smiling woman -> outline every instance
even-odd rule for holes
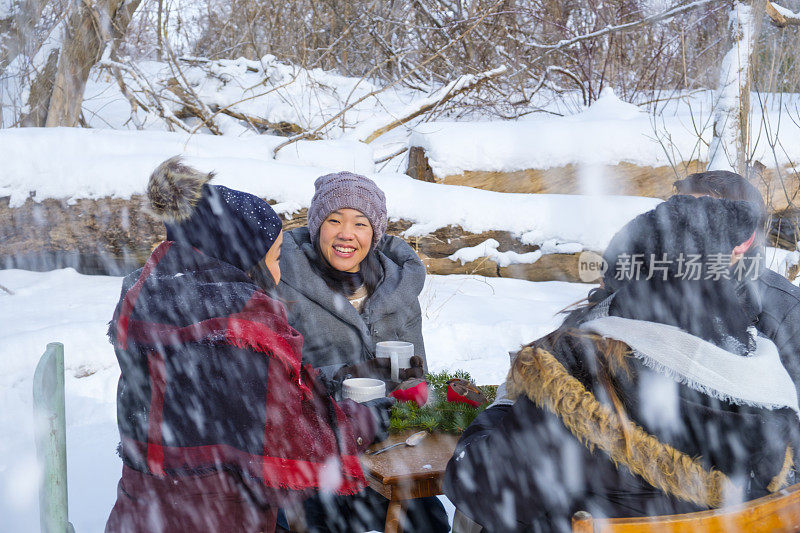
[[[351,273],[359,272],[361,263],[369,251],[372,244],[373,232],[372,227],[367,216],[357,210],[348,208],[341,208],[329,214],[320,228],[319,246],[324,258],[330,266],[339,271]]]
[[[347,172],[321,176],[315,183],[315,193],[308,211],[308,226],[286,232],[280,264],[283,277],[278,291],[288,307],[290,324],[304,335],[303,361],[317,369],[334,395],[347,375],[389,379],[375,363],[376,342],[396,340],[411,342],[425,369],[425,352],[421,330],[421,313],[418,298],[425,280],[425,268],[413,249],[401,238],[385,235],[387,220],[385,195],[371,179]],[[354,496],[340,497],[322,494],[305,502],[306,518],[312,531],[349,531],[383,529],[387,500],[375,493],[364,492]],[[411,500],[408,507],[409,530],[432,532],[449,530],[446,515],[440,501],[434,499]]]
[[[385,195],[371,179],[348,172],[321,176],[315,183],[316,191],[308,211],[308,226],[287,232],[280,265],[284,277],[278,291],[288,304],[290,323],[304,335],[303,360],[319,370],[325,376],[332,376],[346,366],[362,365],[374,359],[376,342],[390,340],[400,340],[414,343],[415,354],[426,360],[421,330],[421,313],[417,298],[424,284],[425,268],[412,248],[401,239],[384,234],[387,224]]]

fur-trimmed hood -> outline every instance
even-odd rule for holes
[[[744,489],[720,470],[706,467],[700,458],[693,457],[660,440],[631,419],[612,392],[612,404],[602,402],[578,379],[569,373],[557,355],[542,347],[528,346],[521,351],[511,366],[506,383],[510,400],[525,395],[538,406],[557,415],[566,428],[589,450],[599,449],[617,465],[622,465],[654,487],[681,500],[691,502],[701,507],[713,508],[740,501],[744,498]],[[787,445],[782,464],[774,464],[774,477],[767,488],[774,492],[786,486],[789,474],[793,466],[793,449]],[[594,335],[598,350],[608,349],[612,344]],[[610,366],[625,366],[625,361],[611,361]],[[622,357],[627,357],[631,349],[622,352]]]

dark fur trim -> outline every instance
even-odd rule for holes
[[[163,162],[154,170],[149,179],[147,190],[148,208],[153,215],[163,222],[181,222],[191,217],[194,208],[201,197],[203,186],[214,177],[214,172],[204,173],[184,164],[180,156],[175,156]]]
[[[589,449],[600,448],[616,465],[621,464],[653,486],[675,497],[704,507],[715,508],[722,506],[729,498],[740,500],[741,489],[733,484],[727,476],[715,469],[707,470],[696,460],[652,436],[637,425],[601,403],[547,350],[525,347],[512,365],[507,381],[509,399],[514,399],[524,394],[539,406],[556,414],[571,433]]]

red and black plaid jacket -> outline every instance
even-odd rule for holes
[[[284,306],[258,289],[241,270],[179,243],[165,242],[157,247],[144,267],[125,278],[121,297],[108,331],[121,368],[117,402],[122,460],[131,468],[157,476],[183,476],[231,469],[266,489],[301,490],[324,487],[345,494],[355,493],[366,484],[358,460],[352,422],[315,381],[314,370],[300,364],[302,337],[287,324]]]

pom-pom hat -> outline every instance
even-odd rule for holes
[[[150,176],[147,191],[149,210],[164,223],[168,240],[191,245],[206,254],[246,271],[262,260],[282,230],[282,221],[267,202],[255,195],[208,183],[215,173],[204,173],[184,164],[179,157],[173,157],[159,165]]]

